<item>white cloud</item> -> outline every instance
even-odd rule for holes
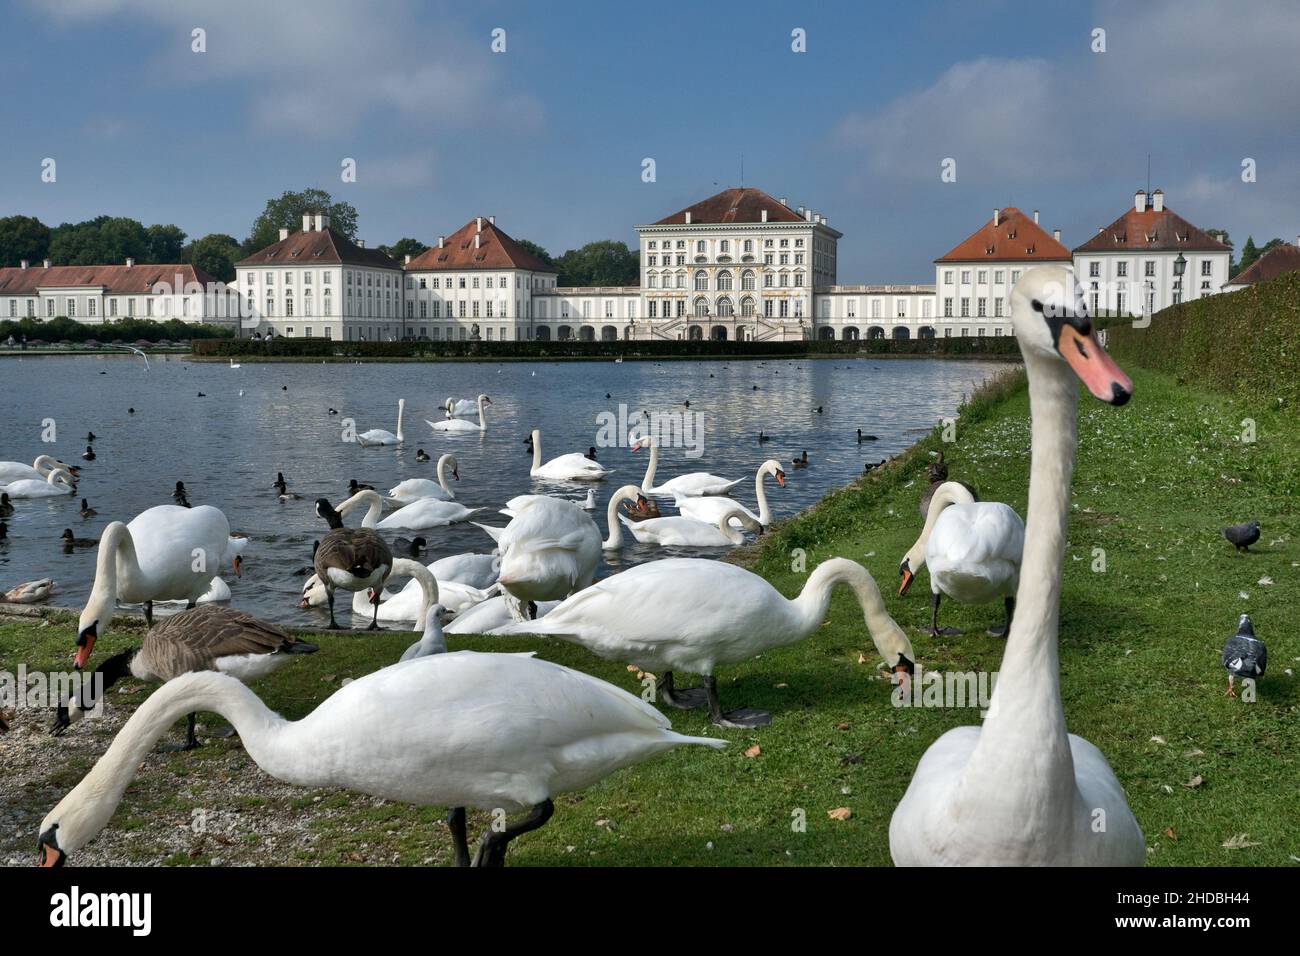
[[[368,159],[358,156],[358,182],[364,185],[396,190],[421,188],[432,184],[434,177],[434,158],[431,152]]]
[[[471,36],[456,20],[456,8],[449,4],[419,5],[409,0],[370,0],[363,7],[345,0],[313,0],[309,3],[284,0],[230,0],[196,7],[169,0],[65,0],[42,12],[67,29],[84,28],[106,19],[119,19],[158,37],[157,62],[149,68],[175,83],[231,85],[232,94],[247,93],[250,119],[261,129],[312,137],[345,134],[367,119],[398,120],[413,127],[536,128],[543,120],[542,106],[528,91],[513,88],[507,69],[509,54],[490,54],[488,36]],[[198,26],[206,31],[206,53],[191,51],[191,31]]]

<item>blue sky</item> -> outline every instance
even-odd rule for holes
[[[1293,97],[1300,84],[1300,17],[1286,0],[1253,0],[1248,8],[1199,0],[1148,0],[1142,3],[818,3],[808,12],[788,3],[460,3],[228,0],[195,4],[175,0],[0,0],[0,139],[0,215],[30,213],[53,225],[106,213],[177,224],[193,236],[225,231],[242,239],[268,197],[317,185],[359,208],[361,236],[374,245],[409,235],[430,242],[479,213],[557,253],[596,238],[635,239],[634,229],[739,181],[742,152],[745,182],[823,212],[840,232],[840,282],[933,282],[932,262],[1004,204],[1042,210],[1042,223],[1076,246],[1119,215],[1146,178],[1147,153],[1169,206],[1203,227],[1227,227],[1236,243],[1300,234],[1300,125]],[[57,183],[40,182],[41,160],[57,160]],[[339,181],[344,157],[357,160],[357,183]],[[207,53],[190,51],[194,27],[207,30]],[[957,160],[957,182],[940,182],[940,163]],[[807,30],[807,53],[790,50],[794,28]],[[1256,160],[1257,182],[1241,182],[1241,162]],[[641,182],[641,161],[656,161],[657,182]],[[1093,29],[1106,30],[1106,53],[1091,51]],[[490,50],[493,29],[505,29],[506,52]]]

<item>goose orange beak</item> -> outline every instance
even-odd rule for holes
[[[1121,406],[1131,398],[1133,391],[1132,381],[1100,345],[1093,333],[1084,334],[1068,323],[1062,325],[1057,346],[1059,352],[1093,396],[1112,405]]]

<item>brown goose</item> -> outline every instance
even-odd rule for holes
[[[936,460],[927,466],[927,475],[929,482],[920,502],[920,514],[923,519],[928,518],[931,501],[938,487],[948,480],[948,467],[944,459],[944,452],[940,451]],[[964,482],[957,481],[970,492],[976,502],[980,500],[974,487]]]
[[[383,585],[392,570],[393,556],[390,547],[378,533],[368,528],[352,529],[344,527],[341,515],[324,497],[316,501],[317,515],[326,520],[331,530],[320,540],[314,555],[314,570],[326,590],[330,612],[330,629],[339,629],[334,613],[334,590],[341,588],[352,593],[372,589],[376,596],[382,592]],[[369,630],[377,630],[378,597],[373,600],[375,611]]]
[[[293,655],[314,653],[318,646],[299,640],[277,627],[238,610],[215,604],[205,604],[159,620],[149,631],[142,645],[107,659],[96,672],[102,679],[102,685],[94,680],[83,682],[81,695],[58,708],[51,733],[58,735],[96,705],[91,689],[105,690],[118,680],[129,675],[148,682],[162,683],[188,672],[208,670],[221,671],[247,683],[273,672]],[[194,713],[188,714],[186,750],[196,746]]]

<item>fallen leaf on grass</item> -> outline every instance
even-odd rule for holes
[[[1204,752],[1199,749],[1193,749],[1185,752],[1183,756],[1188,758],[1195,757],[1203,756]]]
[[[1202,785],[1203,781],[1203,777],[1199,774],[1194,776],[1189,780],[1183,784],[1184,787],[1190,789],[1194,789]]]
[[[848,820],[852,814],[851,808],[845,807],[840,807],[835,809],[828,811],[828,816],[832,819],[840,821]]]
[[[758,756],[762,753],[760,746],[755,744],[744,751],[744,756],[748,758],[753,758]]]
[[[1164,738],[1160,736],[1156,735],[1149,738],[1150,742],[1153,742],[1162,745],[1167,744]]]
[[[1164,835],[1177,843],[1177,837],[1174,830],[1172,826],[1168,826],[1163,831]]]
[[[836,729],[842,731],[846,731],[850,729],[851,725],[847,722],[841,722],[836,725]]]
[[[1248,833],[1240,833],[1232,836],[1223,842],[1222,847],[1226,849],[1235,850],[1262,845],[1258,842],[1250,841]]]

